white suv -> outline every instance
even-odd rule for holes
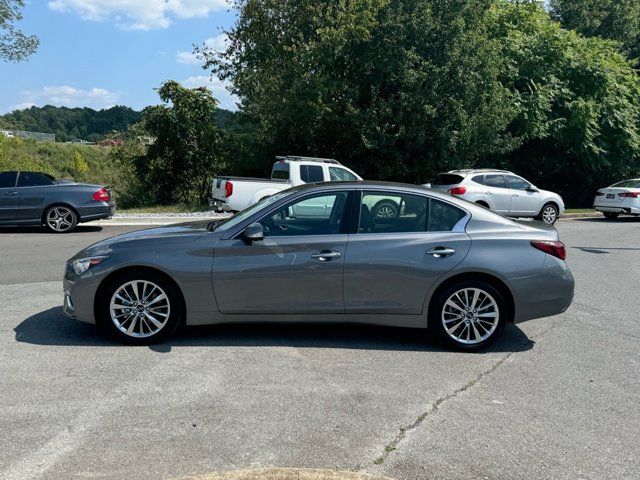
[[[474,170],[454,170],[447,173],[439,174],[433,183],[425,185],[433,189],[446,192],[455,195],[504,215],[514,217],[529,217],[538,219],[551,226],[564,211],[564,203],[560,195],[555,193],[538,189],[528,181],[508,171],[484,169]]]

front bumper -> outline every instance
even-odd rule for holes
[[[95,323],[94,308],[94,300],[102,277],[89,270],[79,277],[75,274],[70,263],[67,263],[63,282],[63,311],[66,316],[87,323]]]

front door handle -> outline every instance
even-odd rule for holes
[[[3,195],[7,196],[13,196],[18,195],[18,192],[16,191],[10,191],[12,192],[8,192]]]
[[[436,247],[432,249],[427,251],[426,254],[432,256],[436,258],[443,258],[448,257],[456,253],[455,249],[444,247]]]
[[[316,259],[322,262],[330,261],[330,260],[339,258],[343,255],[341,253],[332,251],[323,251],[321,252],[316,254],[312,254],[312,258]]]
[[[511,196],[515,197],[519,197],[519,194],[514,194]]]

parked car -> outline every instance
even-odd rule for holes
[[[358,175],[335,160],[311,157],[291,156],[280,156],[274,164],[270,179],[243,177],[217,177],[213,179],[211,205],[218,210],[235,212],[240,211],[272,195],[295,186],[307,183],[335,181],[351,181],[362,180]]]
[[[0,172],[0,225],[43,225],[53,233],[65,233],[74,230],[77,224],[112,217],[116,207],[113,200],[111,191],[107,186],[85,184],[56,179],[48,174],[37,172],[10,172]]]
[[[68,261],[64,277],[64,311],[68,316],[94,324],[125,343],[146,344],[168,338],[178,326],[241,322],[351,322],[431,329],[432,334],[450,346],[471,351],[486,347],[498,338],[506,324],[563,313],[573,300],[574,280],[565,260],[565,250],[556,230],[523,225],[461,199],[417,186],[371,182],[308,184],[280,192],[223,221],[176,225],[123,234],[87,247]],[[399,200],[405,206],[396,217],[374,217],[367,205],[369,196]],[[333,207],[301,218],[294,213],[321,199]]]
[[[565,207],[561,196],[555,193],[539,189],[523,178],[509,171],[486,169],[454,170],[441,174],[428,186],[436,190],[446,192],[510,217],[534,218],[542,221],[547,224],[552,225],[564,211]]]
[[[607,219],[615,219],[621,214],[640,215],[640,179],[629,179],[614,184],[606,188],[598,190],[594,199],[594,209],[603,213]]]

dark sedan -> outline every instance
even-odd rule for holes
[[[72,231],[80,223],[109,218],[114,214],[115,206],[110,189],[104,186],[78,183],[57,179],[47,174],[38,172],[0,172],[0,225],[43,225],[53,233],[64,233]]]

